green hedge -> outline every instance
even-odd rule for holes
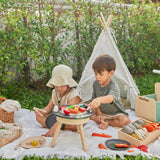
[[[110,26],[115,30],[115,34],[117,41],[117,45],[129,69],[132,74],[141,74],[150,72],[154,69],[160,69],[160,15],[156,5],[152,3],[137,3],[131,7],[117,7],[108,3],[93,3],[89,0],[88,1],[80,0],[76,3],[69,0],[62,4],[60,4],[56,1],[49,2],[45,1],[29,0],[14,1],[10,0],[2,0],[0,6],[0,18],[1,22],[0,35],[0,81],[1,91],[7,87],[9,81],[13,85],[16,81],[28,84],[38,79],[32,76],[37,75],[39,80],[41,78],[45,84],[50,77],[52,68],[56,65],[62,63],[69,65],[73,68],[75,77],[78,82],[84,67],[92,52],[94,46],[102,29],[98,16],[102,12],[106,20],[111,13],[113,16],[113,20]]]

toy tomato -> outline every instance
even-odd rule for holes
[[[80,106],[79,111],[84,112],[87,110],[83,107],[81,107]]]
[[[60,105],[59,110],[62,111],[67,108],[65,106],[61,106]]]
[[[64,109],[63,112],[68,115],[71,113],[69,110]]]
[[[62,111],[62,109],[67,108],[64,106],[59,106],[59,110]]]

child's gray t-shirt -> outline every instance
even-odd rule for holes
[[[119,113],[122,113],[128,116],[128,113],[126,112],[124,107],[121,101],[120,94],[120,92],[119,87],[117,83],[111,79],[110,83],[106,86],[105,87],[101,87],[97,80],[93,83],[93,88],[92,101],[95,98],[104,96],[108,95],[112,95],[114,98],[113,102],[111,103],[105,103],[104,105],[104,103],[100,105],[100,108],[101,112],[109,115],[115,115]]]

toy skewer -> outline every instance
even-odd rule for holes
[[[41,116],[43,117],[43,116],[38,110],[35,106],[33,109]]]
[[[36,110],[34,109],[39,110],[43,112],[46,113],[46,110],[40,109],[35,107],[32,109]]]
[[[22,140],[15,146],[15,150],[16,150],[21,146]]]
[[[86,110],[90,110],[91,109],[88,105]]]

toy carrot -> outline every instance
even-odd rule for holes
[[[103,134],[96,133],[92,133],[92,136],[96,136],[108,138],[111,138],[112,136],[102,133]]]
[[[97,133],[92,133],[92,136],[97,136],[101,137],[101,134]]]
[[[134,150],[129,150],[126,152],[134,152]]]
[[[120,144],[121,143],[113,143],[113,147],[120,148],[125,148],[129,147],[129,145],[124,143]]]
[[[131,144],[131,148],[137,148],[137,147]]]
[[[97,145],[99,146],[98,147],[101,149],[108,149],[101,143]]]
[[[102,137],[111,138],[112,136],[102,133],[101,135]]]

